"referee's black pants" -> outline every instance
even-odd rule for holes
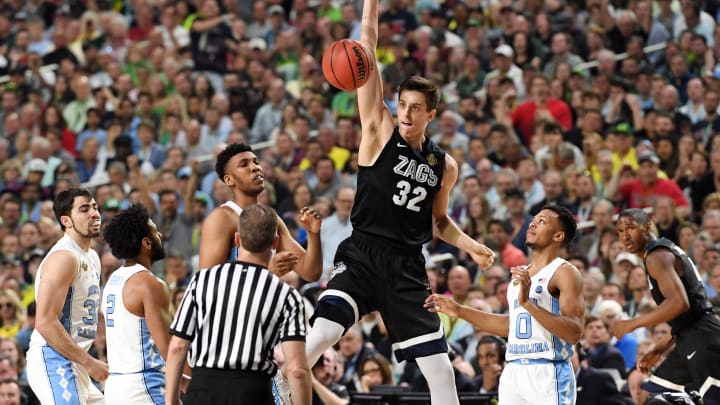
[[[271,377],[263,373],[235,370],[228,370],[201,368],[193,368],[191,380],[183,400],[184,405],[270,405],[274,403],[272,394]]]

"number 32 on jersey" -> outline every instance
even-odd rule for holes
[[[408,209],[415,212],[420,212],[421,208],[420,204],[427,196],[427,191],[424,187],[420,186],[413,187],[407,180],[400,180],[396,185],[398,189],[397,192],[393,196],[393,203],[399,206],[404,206]]]

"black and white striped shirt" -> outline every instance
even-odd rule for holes
[[[232,262],[214,266],[195,274],[191,280],[170,328],[170,334],[192,341],[189,351],[189,364],[193,367],[240,370],[262,372],[272,375],[277,371],[273,359],[273,349],[279,341],[304,340],[306,333],[305,313],[302,297],[296,290],[283,282],[265,268],[251,263],[241,262]]]

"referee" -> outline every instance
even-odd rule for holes
[[[240,216],[239,231],[235,237],[236,246],[241,246],[237,261],[214,266],[193,276],[170,328],[171,337],[166,366],[166,403],[170,405],[179,404],[179,388],[183,365],[189,349],[189,363],[193,369],[192,379],[183,400],[185,405],[200,404],[272,404],[271,379],[278,369],[273,359],[273,349],[280,340],[284,356],[294,405],[303,405],[311,403],[311,376],[305,353],[306,326],[303,302],[300,294],[266,269],[277,240],[277,215],[272,208],[257,204],[245,208]],[[319,231],[321,220],[314,211],[309,211],[299,219],[311,229]]]

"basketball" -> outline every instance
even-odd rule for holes
[[[358,88],[365,84],[374,68],[371,59],[360,42],[348,39],[343,39],[332,43],[326,50],[323,56],[322,65],[323,74],[328,82],[334,87],[343,90],[350,91]]]

